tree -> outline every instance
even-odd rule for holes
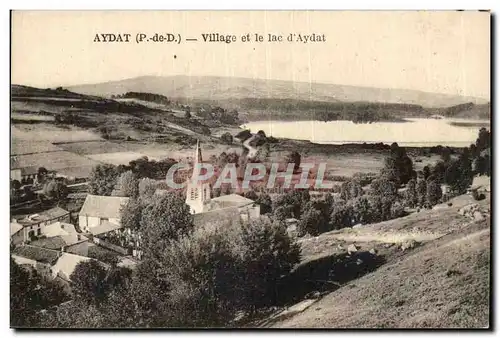
[[[364,192],[361,185],[359,181],[353,179],[342,183],[341,188],[341,198],[345,200],[346,201],[356,198],[362,195],[363,195]]]
[[[107,270],[97,261],[91,258],[91,260],[78,263],[75,268],[72,274],[69,276],[72,292],[74,299],[86,304],[97,304],[105,299],[106,293],[106,280]]]
[[[57,200],[57,201],[66,199],[68,195],[69,192],[67,186],[60,181],[54,180],[50,180],[52,181],[47,182],[44,187],[43,190],[44,195],[48,198],[52,200]]]
[[[470,159],[468,151],[464,149],[464,151],[457,160],[453,161],[448,167],[445,174],[445,182],[450,186],[451,190],[459,194],[462,194],[466,192],[468,187],[472,184],[473,178],[472,163]]]
[[[117,182],[118,174],[114,165],[108,164],[97,164],[92,170],[89,176],[89,180],[88,184],[89,188],[89,193],[95,195],[110,196]]]
[[[189,109],[186,109],[185,112],[185,116],[184,114],[185,119],[189,120],[190,118],[191,120],[192,115],[191,117],[191,113]]]
[[[483,150],[491,147],[491,133],[484,127],[480,129],[478,137],[476,141],[476,147],[479,153]]]
[[[10,323],[12,327],[38,327],[43,326],[40,316],[40,311],[59,304],[67,300],[68,296],[64,291],[61,285],[54,281],[46,279],[37,274],[36,270],[28,271],[17,264],[11,257],[10,260]]]
[[[231,133],[227,132],[221,135],[221,141],[227,144],[232,144],[233,142],[233,135],[232,137]]]
[[[261,218],[242,224],[237,249],[240,253],[242,269],[244,278],[241,282],[243,298],[246,304],[252,308],[271,305],[276,305],[277,297],[276,291],[282,276],[288,274],[295,265],[299,263],[300,259],[300,246],[287,233],[285,225],[281,222],[272,222],[266,218]]]
[[[400,203],[397,201],[396,201],[392,204],[391,209],[391,218],[393,219],[403,217],[405,214],[404,206]]]
[[[139,192],[139,182],[135,174],[130,170],[123,173],[118,177],[116,187],[113,193],[114,196],[127,197],[137,197]]]
[[[145,199],[153,197],[157,189],[157,184],[159,183],[155,180],[147,178],[143,178],[139,181],[138,188],[138,192],[140,197]]]
[[[18,190],[21,188],[21,183],[17,180],[15,179],[11,181],[11,189]]]
[[[295,172],[299,169],[301,162],[301,155],[296,151],[292,151],[292,152],[288,154],[285,160],[287,164],[292,163],[294,164],[294,172]]]
[[[175,193],[170,193],[163,195],[155,195],[142,210],[140,225],[140,229],[142,237],[142,244],[144,248],[144,256],[153,259],[163,252],[169,241],[189,232],[194,228],[193,221],[189,206],[185,203],[183,198],[179,195]]]
[[[323,228],[325,228],[325,223],[327,223],[322,214],[320,210],[317,210],[312,202],[308,202],[304,207],[301,216],[298,229],[301,236],[307,233],[311,235],[315,236],[323,232]]]
[[[433,176],[433,178],[436,182],[440,184],[444,182],[444,179],[447,167],[447,163],[449,163],[449,160],[448,162],[438,161],[432,170],[432,175],[428,174],[426,178],[425,176],[426,181],[430,176]]]
[[[426,199],[428,203],[432,206],[438,204],[441,199],[442,195],[442,190],[440,184],[434,181],[430,180],[427,182],[427,186],[426,190],[427,194]]]
[[[123,205],[120,210],[120,216],[121,224],[124,228],[134,230],[140,230],[140,224],[142,215],[142,211],[145,206],[142,199],[136,198],[129,198],[126,204]]]
[[[418,205],[422,207],[425,203],[427,199],[427,184],[425,180],[419,180],[417,183],[417,189]]]
[[[367,197],[366,196],[357,197],[354,201],[353,207],[353,211],[354,215],[353,216],[354,222],[364,224],[371,223],[372,221],[372,208]]]
[[[272,202],[271,198],[268,194],[264,193],[261,193],[257,198],[255,201],[256,203],[260,205],[260,214],[263,215],[271,212],[272,210]]]
[[[388,180],[393,181],[398,185],[401,184],[405,184],[412,178],[413,174],[413,165],[412,161],[408,156],[404,147],[399,147],[397,143],[393,143],[391,146],[390,156],[385,158],[384,164],[384,168],[382,171],[383,176],[385,176]]]
[[[48,170],[44,167],[39,167],[37,173],[37,178],[38,182],[43,182],[45,179],[48,173]]]
[[[430,168],[427,164],[425,167],[424,165],[423,172],[423,176],[424,180],[428,180],[427,179],[431,174]]]
[[[352,226],[352,206],[348,205],[343,201],[338,201],[340,202],[335,202],[332,206],[332,212],[330,216],[331,228],[334,229],[340,229],[345,227]]]
[[[417,206],[418,204],[418,196],[416,186],[416,181],[415,179],[411,179],[407,184],[407,188],[405,192],[405,202],[408,207],[413,208]]]
[[[378,179],[374,180],[371,185],[371,190],[372,194],[375,194],[381,197],[383,197],[392,201],[397,198],[397,187],[394,181],[392,181],[383,176]]]
[[[264,143],[257,151],[255,158],[258,162],[265,162],[267,161],[270,154],[270,147],[269,143]]]

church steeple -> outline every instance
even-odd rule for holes
[[[205,205],[210,199],[210,183],[202,183],[198,178],[200,174],[202,159],[202,155],[199,140],[197,140],[194,156],[193,169],[191,180],[188,184],[186,198],[186,202],[190,207],[192,213],[196,213],[203,212]]]

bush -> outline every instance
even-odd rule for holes
[[[396,202],[392,204],[391,209],[391,218],[399,218],[405,216],[406,213],[402,204],[398,202]]]
[[[232,144],[233,142],[233,136],[228,132],[227,132],[221,135],[221,141],[227,144]]]

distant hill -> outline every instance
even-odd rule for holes
[[[222,103],[228,100],[241,100],[250,98],[259,99],[291,99],[313,101],[336,102],[363,102],[400,103],[418,105],[425,107],[447,107],[471,102],[475,104],[486,104],[487,100],[477,98],[425,92],[413,90],[377,88],[328,84],[243,78],[206,76],[202,77],[192,76],[170,76],[166,77],[152,76],[145,76],[123,80],[68,87],[71,91],[82,94],[110,97],[128,92],[141,92],[164,95],[170,98],[177,98],[218,101]]]

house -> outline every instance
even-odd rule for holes
[[[44,238],[31,242],[30,245],[58,251],[71,253],[84,256],[88,256],[88,238],[78,233],[62,236],[61,235],[52,237]]]
[[[79,226],[82,231],[89,232],[91,228],[99,226],[109,222],[120,226],[120,208],[127,203],[129,199],[128,197],[107,196],[89,195],[86,198],[84,203],[79,213]]]
[[[14,221],[10,223],[10,231],[11,243],[14,245],[18,245],[24,242],[24,231],[21,231],[25,228],[23,226],[19,224],[15,219]]]
[[[57,207],[35,214],[34,214],[24,218],[12,221],[13,223],[17,223],[23,227],[21,235],[16,235],[16,237],[22,237],[22,242],[26,242],[32,240],[36,236],[41,236],[44,228],[48,225],[58,221],[63,222],[69,222],[70,218],[70,213],[65,209],[58,207]]]
[[[13,249],[11,253],[13,259],[17,264],[22,265],[28,265],[37,270],[41,274],[45,276],[51,276],[51,267],[55,264],[59,257],[61,253],[57,251],[29,245],[22,245]]]
[[[37,178],[38,171],[38,167],[34,166],[30,166],[26,167],[16,168],[11,167],[10,174],[10,179],[12,180],[16,180],[20,182],[24,182],[33,181]]]

